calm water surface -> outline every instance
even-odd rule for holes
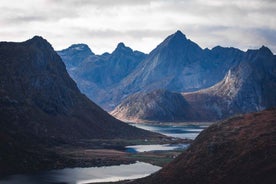
[[[81,184],[97,182],[103,182],[116,181],[130,179],[134,179],[144,177],[159,170],[161,168],[147,163],[142,162],[138,162],[134,164],[123,165],[117,166],[99,167],[83,168],[69,168],[36,173],[27,175],[13,175],[0,180],[0,184],[62,184]]]
[[[159,151],[163,151],[178,150],[182,150],[186,149],[189,145],[190,144],[176,144],[172,145],[168,144],[163,144],[161,145],[138,145],[128,146],[126,147],[126,151],[132,153],[142,152]]]
[[[169,136],[179,138],[195,139],[199,133],[203,130],[209,126],[203,125],[162,125],[158,125],[142,124],[138,124],[130,123],[130,125],[147,130],[159,133]]]

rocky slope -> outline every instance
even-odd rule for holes
[[[1,173],[8,170],[12,170],[14,166],[24,168],[31,166],[35,167],[36,162],[30,160],[30,150],[35,150],[42,155],[47,152],[40,148],[65,143],[74,145],[84,139],[101,138],[125,138],[129,139],[134,138],[148,137],[156,136],[148,132],[135,128],[117,120],[88,99],[85,95],[81,94],[74,81],[69,77],[64,64],[60,58],[47,41],[37,36],[25,42],[20,43],[4,42],[0,42],[0,118],[0,167]],[[52,160],[46,156],[39,159]],[[29,163],[23,162],[26,157]]]
[[[190,105],[200,113],[202,119],[211,120],[222,119],[231,116],[235,114],[260,111],[267,108],[276,107],[276,56],[272,54],[269,48],[263,47],[258,50],[250,50],[246,52],[244,56],[240,61],[238,65],[229,70],[224,79],[220,82],[210,88],[195,92],[189,93],[184,93],[183,95]]]
[[[276,58],[267,47],[263,47],[258,50],[248,50],[241,59],[236,61],[238,63],[230,69],[222,81],[209,88],[194,92],[187,93],[183,93],[181,98],[177,100],[170,100],[169,96],[160,95],[160,93],[153,92],[149,93],[150,98],[145,98],[144,93],[136,94],[129,97],[120,104],[112,113],[116,118],[132,121],[207,121],[212,121],[229,117],[235,114],[260,111],[267,108],[276,107]],[[160,113],[160,108],[164,108],[162,114],[167,115],[162,118],[157,114]],[[152,102],[150,101],[154,99],[159,106],[153,105],[147,105]],[[180,102],[185,101],[185,105],[180,106]],[[151,114],[151,116],[145,116],[145,114]],[[167,102],[167,105],[161,102]]]
[[[276,109],[256,113],[248,114],[236,117],[214,124],[202,132],[191,145],[188,149],[173,161],[158,172],[148,177],[130,183],[137,184],[193,184],[197,183],[214,184],[224,183],[225,184],[257,184],[261,183],[266,184],[273,184],[276,180],[275,172],[276,166],[275,150],[276,130]]]
[[[139,93],[132,95],[128,97],[118,106],[110,114],[121,120],[133,122],[158,121],[164,121],[168,122],[183,121],[198,116],[195,114],[196,110],[191,108],[191,107],[185,99],[180,93],[175,93],[163,90],[158,90],[147,93]]]

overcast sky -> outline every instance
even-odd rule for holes
[[[135,50],[139,50],[148,53],[153,49],[169,35],[180,30],[190,39],[197,43],[203,48],[211,48],[217,45],[228,47],[232,46],[245,50],[249,48],[258,48],[265,44],[276,54],[276,0],[0,0],[0,41],[24,41],[36,35],[42,36],[48,40],[56,50],[66,48],[74,43],[84,43],[88,44],[93,52],[100,54],[106,51],[111,53],[119,42],[123,42],[128,46]]]

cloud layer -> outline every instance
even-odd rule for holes
[[[272,0],[200,0],[91,0],[39,0],[35,1],[31,0],[2,0],[0,6],[1,15],[0,20],[0,40],[15,41],[22,41],[30,38],[36,35],[40,35],[46,38],[54,47],[57,50],[65,48],[74,43],[87,43],[93,51],[99,54],[106,51],[111,52],[116,46],[118,42],[123,42],[134,49],[148,52],[155,48],[166,36],[173,33],[177,30],[181,30],[187,37],[196,42],[203,48],[207,47],[211,48],[217,45],[238,47],[242,49],[254,48],[258,48],[263,45],[267,46],[276,54],[276,1]]]

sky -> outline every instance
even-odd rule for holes
[[[183,32],[187,37],[198,44],[201,48],[212,48],[218,45],[225,47],[235,47],[243,50],[260,48],[263,44],[268,47],[276,54],[276,0],[0,0],[0,41],[23,41],[31,38],[35,35],[40,35],[46,39],[51,43],[55,50],[60,50],[68,47],[72,44],[79,43],[83,43],[88,44],[92,51],[97,54],[101,54],[105,52],[112,52],[120,41],[133,49],[148,53],[152,50],[168,36],[179,30]]]

